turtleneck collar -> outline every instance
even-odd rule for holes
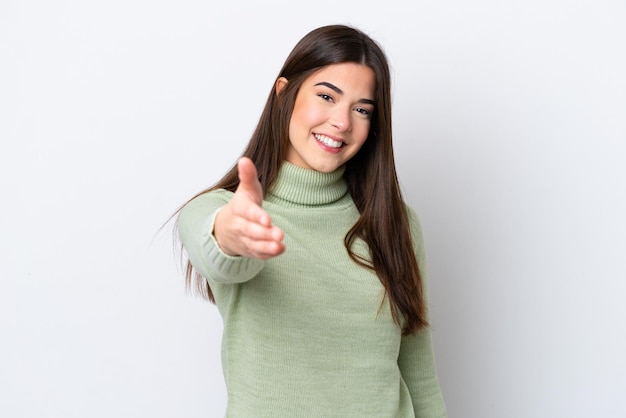
[[[334,203],[348,196],[348,192],[347,184],[343,177],[345,165],[330,173],[323,173],[315,170],[302,168],[286,161],[284,161],[281,167],[277,178],[272,188],[265,197],[266,201],[293,205],[314,206],[324,205]]]

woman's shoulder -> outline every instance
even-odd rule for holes
[[[213,189],[198,194],[187,202],[184,206],[195,205],[204,205],[212,203],[228,203],[232,197],[234,193],[224,189]]]
[[[416,210],[411,206],[408,203],[404,202],[404,206],[407,213],[408,220],[412,228],[415,225],[420,226],[420,219],[418,214]]]
[[[179,221],[201,217],[204,217],[228,203],[234,194],[228,190],[220,189],[215,189],[200,193],[192,198],[183,205],[178,216]]]
[[[407,217],[411,235],[415,245],[421,247],[423,246],[423,242],[424,238],[420,218],[416,210],[405,202],[405,208],[407,213]]]

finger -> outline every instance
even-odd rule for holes
[[[247,248],[248,256],[264,260],[277,256],[281,254],[285,251],[285,246],[282,242],[270,241],[251,241],[247,243]]]
[[[243,191],[250,195],[251,199],[260,206],[262,205],[263,193],[261,185],[258,179],[258,176],[256,168],[253,162],[248,157],[242,157],[238,162],[238,173],[240,182],[237,191]]]
[[[249,222],[242,226],[239,234],[241,241],[245,248],[244,252],[253,257],[261,259],[265,259],[279,255],[286,249],[282,241],[284,234],[280,228],[272,226],[268,228],[255,223]]]
[[[280,228],[276,227],[268,227],[252,222],[246,222],[241,228],[240,235],[250,241],[266,241],[281,242],[284,236],[283,232]]]

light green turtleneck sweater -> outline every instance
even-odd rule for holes
[[[274,224],[284,230],[286,253],[266,261],[225,255],[219,248],[212,234],[215,213],[233,196],[231,192],[219,190],[201,195],[185,205],[177,221],[180,239],[195,270],[208,279],[224,322],[222,345],[222,361],[228,396],[227,417],[243,418],[254,417],[291,418],[308,417],[369,418],[445,417],[446,413],[437,378],[429,328],[414,336],[402,337],[400,328],[394,323],[387,302],[381,307],[384,289],[374,273],[355,264],[348,256],[343,239],[359,215],[347,190],[342,168],[330,174],[304,169],[285,162],[274,187],[265,197],[263,207],[270,215]],[[424,273],[424,257],[421,232],[417,218],[408,208],[418,261]],[[365,244],[359,241],[357,249],[360,254],[367,255]]]

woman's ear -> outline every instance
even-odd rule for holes
[[[275,91],[276,95],[280,94],[280,93],[288,83],[288,80],[284,77],[279,77],[276,82],[275,85]]]

